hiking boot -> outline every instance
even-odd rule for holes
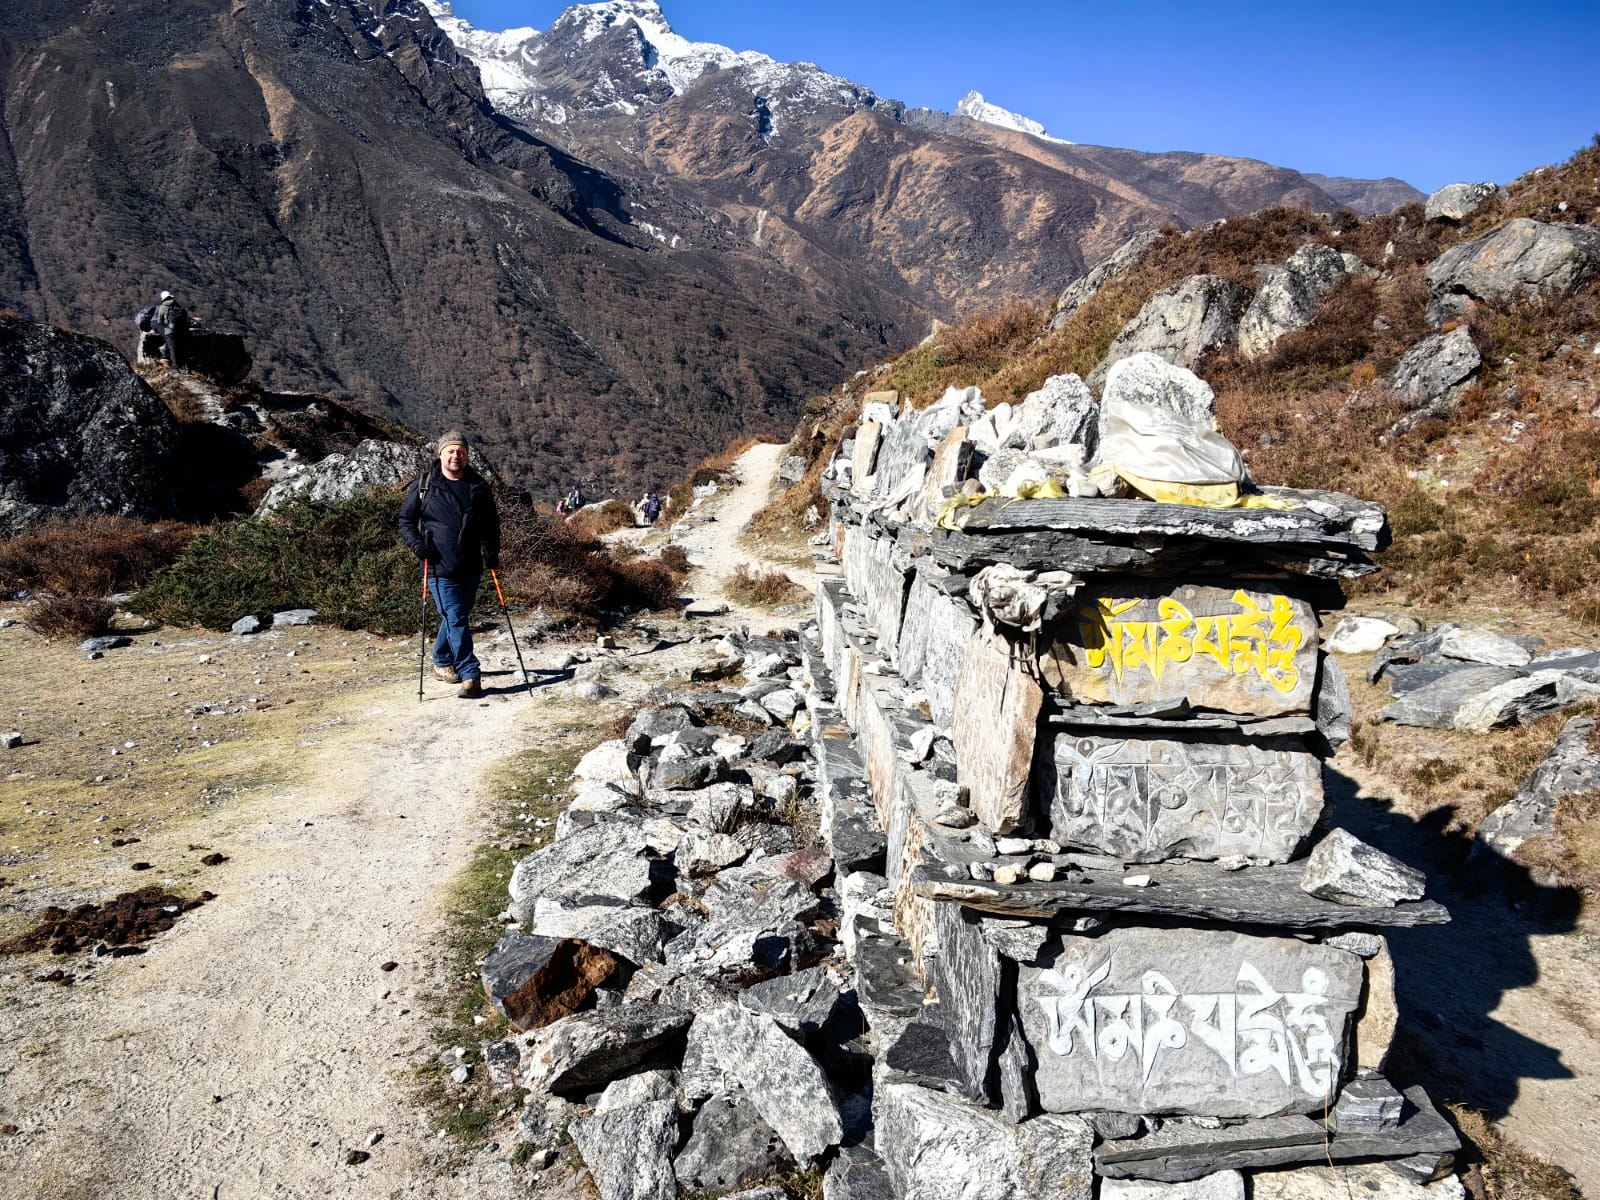
[[[451,684],[458,684],[462,682],[457,672],[452,667],[436,665],[433,672],[434,676],[437,680]]]
[[[477,676],[463,681],[457,693],[460,698],[470,699],[482,697],[483,693],[481,682]]]

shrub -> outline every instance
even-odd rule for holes
[[[55,596],[36,601],[26,609],[25,618],[28,625],[44,637],[65,639],[82,639],[102,635],[108,631],[116,607],[103,599]]]
[[[24,590],[48,592],[67,596],[103,596],[144,586],[158,569],[174,560],[196,532],[192,527],[174,523],[150,525],[128,517],[101,515],[63,518],[0,541],[0,592]]]
[[[761,571],[749,564],[738,564],[731,575],[724,578],[723,585],[726,594],[740,603],[768,606],[799,601],[806,596],[805,590],[780,571]]]
[[[221,524],[199,537],[134,600],[137,608],[168,622],[225,628],[242,615],[299,607],[317,608],[321,620],[341,628],[400,634],[416,632],[420,609],[420,570],[396,535],[397,493],[391,489],[373,489],[341,502],[326,505],[298,499],[266,518],[245,517]]]
[[[601,503],[589,505],[567,518],[567,525],[578,539],[588,541],[596,540],[608,533],[621,529],[634,527],[636,523],[635,513],[627,503],[619,499],[609,499]]]
[[[663,548],[656,556],[656,561],[668,570],[679,576],[686,575],[692,568],[686,552],[682,546],[674,543]]]

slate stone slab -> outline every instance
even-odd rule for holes
[[[1468,1200],[1469,1195],[1458,1176],[1448,1175],[1434,1182],[1425,1182],[1403,1176],[1391,1162],[1352,1163],[1333,1166],[1307,1165],[1281,1170],[1253,1170],[1250,1177],[1251,1200],[1350,1200],[1354,1196],[1364,1200]]]
[[[952,720],[959,783],[969,789],[970,807],[984,828],[994,833],[1010,833],[1026,820],[1029,786],[1043,694],[1037,682],[1013,658],[1010,643],[1000,635],[982,628],[968,640],[955,690],[955,713],[972,715],[974,719]]]
[[[861,423],[856,433],[851,473],[851,489],[857,497],[865,498],[871,495],[875,481],[874,476],[883,433],[883,425],[878,422],[869,420]]]
[[[864,1147],[848,1147],[833,1161],[824,1177],[822,1192],[823,1200],[897,1200],[893,1192],[886,1172],[876,1154]]]
[[[868,622],[877,638],[879,650],[892,661],[895,657],[909,582],[906,570],[893,539],[873,536],[862,527],[851,527],[847,534],[845,552],[845,575],[850,591],[860,602]]]
[[[1332,757],[1351,735],[1354,721],[1354,703],[1344,671],[1338,660],[1329,655],[1322,655],[1320,663],[1314,708],[1317,731],[1324,744],[1317,752],[1324,757]]]
[[[898,664],[902,677],[909,683],[919,685],[927,697],[931,718],[937,730],[948,731],[953,726],[955,691],[967,645],[978,629],[978,622],[965,602],[949,597],[920,573],[912,581],[902,626]]]
[[[603,1200],[675,1200],[678,1191],[670,1156],[677,1139],[676,1105],[668,1099],[601,1110],[574,1120],[569,1130]]]
[[[1179,1183],[1169,1183],[1147,1180],[1102,1179],[1100,1183],[1099,1200],[1244,1200],[1246,1195],[1244,1177],[1240,1172],[1231,1170],[1212,1173],[1195,1180]]]
[[[939,951],[928,964],[928,975],[940,998],[937,1013],[943,1021],[962,1096],[984,1104],[991,1099],[989,1080],[994,1051],[1001,979],[999,954],[983,936],[980,918],[957,904],[934,905],[934,934]]]
[[[1104,1142],[1095,1151],[1095,1170],[1106,1178],[1143,1178],[1177,1182],[1197,1178],[1222,1169],[1256,1170],[1265,1167],[1297,1163],[1344,1162],[1369,1158],[1395,1159],[1416,1154],[1450,1155],[1461,1145],[1452,1127],[1437,1113],[1420,1086],[1405,1090],[1406,1104],[1398,1127],[1378,1134],[1327,1132],[1320,1117],[1284,1116],[1247,1121],[1217,1129],[1204,1129],[1188,1123],[1167,1123],[1159,1132],[1132,1139]]]
[[[831,1026],[840,1007],[842,995],[838,980],[825,967],[815,966],[790,974],[757,983],[741,991],[738,1002],[745,1010],[770,1016],[791,1034],[802,1038],[819,1034]]]
[[[1600,699],[1600,685],[1561,671],[1535,671],[1530,675],[1494,686],[1466,700],[1455,713],[1452,728],[1480,733],[1514,724],[1525,724],[1539,716],[1583,702]]]
[[[1115,855],[1139,863],[1179,857],[1204,860],[1239,854],[1279,863],[1292,857],[1324,807],[1320,763],[1297,739],[1211,741],[1196,737],[1141,737],[1128,730],[1128,737],[1062,733],[1055,736],[1048,759],[1041,765],[1039,789],[1048,799],[1051,836],[1062,844]]]
[[[798,1164],[805,1168],[839,1142],[844,1132],[839,1111],[823,1072],[805,1049],[789,1038],[773,1017],[747,1012],[736,1004],[728,1004],[701,1015],[708,1044],[721,1069],[739,1082],[765,1121],[773,1128]]]
[[[1006,916],[1048,917],[1077,911],[1138,913],[1185,918],[1211,923],[1267,925],[1289,929],[1321,929],[1405,927],[1446,923],[1450,915],[1440,904],[1425,900],[1393,906],[1347,906],[1309,896],[1298,887],[1303,869],[1300,863],[1250,867],[1229,873],[1205,863],[1143,864],[1138,873],[1150,877],[1150,886],[1137,888],[1122,883],[1128,871],[1086,870],[1080,875],[1049,882],[1022,882],[1012,885],[973,881],[964,869],[921,867],[913,874],[916,892],[936,901],[956,901],[980,910]]]
[[[933,451],[915,419],[904,419],[889,427],[879,449],[875,470],[874,496],[889,497],[904,491],[909,483],[920,487],[933,456]]]
[[[662,1046],[680,1038],[694,1017],[690,1012],[658,1005],[633,1004],[610,1009],[579,1012],[542,1029],[523,1054],[524,1084],[530,1091],[549,1092],[592,1090],[624,1074]]]
[[[946,489],[959,487],[962,482],[971,476],[975,445],[967,438],[968,426],[960,425],[952,430],[938,448],[926,471],[921,488],[910,506],[909,516],[912,521],[930,525],[935,521],[944,502]]]
[[[1479,826],[1473,851],[1475,858],[1484,848],[1508,859],[1529,838],[1545,835],[1551,831],[1559,805],[1564,798],[1600,788],[1600,756],[1588,748],[1596,723],[1592,717],[1571,718],[1563,728],[1551,750],[1508,802],[1490,814]]]
[[[1072,614],[1053,626],[1053,635],[1041,657],[1041,670],[1055,689],[1081,703],[1135,704],[1183,699],[1193,708],[1260,716],[1308,713],[1317,676],[1318,622],[1310,603],[1287,594],[1184,584],[1174,588],[1126,580],[1114,585],[1082,589],[1074,599]]]
[[[886,1081],[917,1084],[926,1087],[962,1093],[965,1088],[953,1058],[951,1039],[943,1026],[915,1020],[906,1026],[881,1050],[874,1063],[874,1078],[879,1087]]]
[[[876,1090],[874,1101],[876,1147],[897,1197],[906,1200],[1089,1200],[1093,1196],[1094,1176],[1090,1150],[1092,1132],[1079,1118],[1045,1114],[1018,1126],[998,1114],[913,1084],[889,1083]]]
[[[996,1071],[1001,1110],[1014,1122],[1022,1122],[1039,1110],[1033,1082],[1036,1066],[1016,1014],[1008,1012],[1005,1016],[996,1045]]]
[[[1036,1079],[1041,1104],[1047,1111],[1068,1112],[1100,1109],[1132,1113],[1184,1113],[1233,1118],[1313,1111],[1332,1101],[1346,1060],[1348,1024],[1361,999],[1364,970],[1360,958],[1326,946],[1220,931],[1123,928],[1092,938],[1063,936],[1049,965],[1018,968],[1017,1002],[1026,1037],[1038,1063]]]
[[[620,963],[609,952],[572,937],[529,936],[512,930],[502,936],[481,965],[480,976],[486,993],[517,1032],[543,1027],[577,1011],[615,974]]]

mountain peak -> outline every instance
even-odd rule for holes
[[[1039,122],[1015,113],[986,101],[980,92],[972,90],[962,97],[955,109],[956,114],[984,124],[1012,130],[1061,144],[1075,144],[1066,140],[1050,136]]]

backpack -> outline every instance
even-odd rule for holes
[[[139,331],[147,333],[153,331],[153,320],[157,306],[151,305],[143,308],[136,314],[136,325]]]

